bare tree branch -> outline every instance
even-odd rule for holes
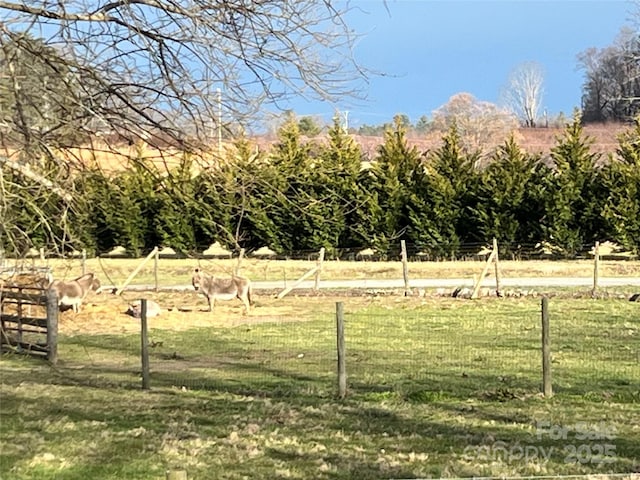
[[[365,73],[353,59],[351,52],[354,35],[342,18],[349,7],[339,10],[332,2],[319,0],[191,0],[179,3],[166,0],[115,1],[103,5],[91,0],[74,0],[62,3],[44,0],[20,2],[0,1],[1,32],[5,41],[19,42],[26,32],[36,37],[46,34],[45,43],[59,51],[59,62],[76,74],[92,76],[95,96],[104,100],[93,105],[93,112],[109,120],[118,131],[124,116],[148,132],[156,130],[178,142],[193,141],[193,135],[203,138],[218,106],[211,92],[214,87],[223,88],[226,116],[234,121],[245,121],[256,114],[261,105],[280,105],[293,96],[303,95],[333,101],[358,94],[358,82]],[[122,112],[117,122],[111,117],[114,111]]]
[[[73,199],[72,195],[62,188],[56,185],[50,180],[32,169],[28,164],[23,164],[9,159],[3,156],[0,156],[0,164],[8,167],[14,170],[23,176],[41,185],[51,192],[59,196],[67,202],[72,202]]]
[[[541,65],[536,62],[526,62],[519,65],[510,73],[507,84],[503,90],[502,95],[502,101],[508,109],[514,113],[526,127],[536,127],[542,103],[543,95],[544,71]]]
[[[74,208],[73,171],[85,168],[82,162],[68,154],[71,149],[100,140],[105,151],[119,152],[123,142],[152,144],[160,151],[172,146],[183,152],[201,152],[212,144],[212,124],[219,128],[242,125],[249,131],[264,110],[289,107],[288,100],[302,96],[334,102],[360,96],[360,89],[367,73],[354,60],[352,50],[356,36],[344,20],[351,7],[349,3],[326,0],[113,0],[102,2],[95,0],[0,0],[0,143],[6,154],[0,161],[4,175],[19,175],[30,183],[30,208],[39,213],[38,204],[46,202],[50,209],[62,198],[56,215],[66,219],[66,209]],[[12,177],[4,183],[12,189],[0,189],[0,203],[8,208],[19,190],[18,180]],[[10,216],[7,209],[2,232],[12,231],[24,241],[33,232],[17,230],[7,223]],[[42,224],[51,242],[67,241],[66,232],[55,237],[43,217]],[[224,109],[224,120],[218,113]]]

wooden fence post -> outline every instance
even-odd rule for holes
[[[154,258],[154,276],[155,288],[155,292],[158,292],[159,288],[158,269],[159,271],[159,251],[157,248],[156,251]]]
[[[595,297],[598,288],[599,278],[599,262],[600,258],[599,253],[599,241],[596,241],[594,249],[594,267],[593,280],[592,297]]]
[[[122,285],[115,290],[114,294],[120,295],[133,279],[142,268],[150,259],[158,254],[158,247],[155,247],[149,254],[136,268],[129,276]]]
[[[501,287],[500,283],[501,283],[499,263],[499,255],[497,239],[493,237],[493,251],[495,251],[494,265],[495,267],[496,289],[496,296],[501,297]]]
[[[47,347],[48,351],[47,354],[47,358],[50,363],[54,365],[57,363],[58,355],[57,343],[58,333],[58,314],[59,316],[58,300],[57,293],[53,290],[48,290],[46,296]]]
[[[2,335],[2,338],[0,338],[0,354],[4,353],[3,352],[3,345],[5,341],[5,323],[4,318],[2,315],[3,308],[2,310],[3,303],[2,300],[2,294],[3,290],[4,289],[0,288],[0,335]],[[0,248],[0,255],[2,255],[2,251]],[[2,267],[2,263],[1,262],[0,264],[0,268]],[[0,256],[0,262],[3,260]]]
[[[22,295],[24,291],[22,287],[19,287],[18,290],[19,297],[17,304],[17,310],[18,322],[17,320],[18,327],[17,338],[18,344],[22,344],[23,340],[23,327],[22,320],[24,316],[23,307],[23,295]]]
[[[312,275],[316,273],[318,267],[316,266],[307,272],[301,277],[291,286],[287,287],[278,294],[276,296],[277,299],[281,299],[291,291]],[[285,278],[285,285],[286,283],[286,276]]]
[[[317,262],[317,267],[315,275],[314,290],[316,292],[319,288],[320,278],[320,274],[322,269],[325,253],[325,249],[323,246],[320,250],[319,255]]]
[[[475,283],[471,296],[472,300],[478,298],[478,297],[483,279],[487,276],[488,271],[491,264],[494,260],[497,254],[497,250],[493,250],[487,260],[484,267],[479,279]]]
[[[337,302],[336,307],[337,342],[337,359],[338,381],[338,388],[339,398],[344,399],[346,396],[347,384],[346,361],[346,353],[344,329],[344,306],[342,302]]]
[[[148,346],[147,310],[147,299],[141,299],[141,356],[142,378],[142,389],[146,390],[150,389],[149,355]]]
[[[404,296],[408,296],[410,293],[409,281],[408,270],[408,259],[406,245],[406,241],[401,239],[401,254],[403,270],[404,290]]]
[[[542,358],[543,380],[543,392],[545,397],[549,398],[553,395],[552,388],[551,361],[550,335],[549,318],[549,313],[548,309],[549,301],[548,297],[543,297],[541,303],[542,335]]]

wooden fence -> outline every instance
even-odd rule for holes
[[[4,286],[0,291],[0,353],[8,350],[45,358],[54,365],[57,361],[58,305],[57,298],[55,292],[48,292],[41,288],[22,286]]]

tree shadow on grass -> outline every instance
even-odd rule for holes
[[[76,391],[83,404],[78,404],[71,394],[66,403],[46,401],[30,395],[27,389],[3,395],[3,411],[8,412],[27,412],[35,408],[43,419],[67,418],[80,424],[96,422],[108,426],[111,431],[131,432],[141,428],[153,433],[155,443],[172,419],[185,415],[199,437],[227,436],[231,424],[258,421],[266,431],[278,431],[286,438],[298,438],[304,444],[306,432],[328,444],[327,450],[307,451],[294,442],[287,446],[267,446],[263,452],[273,463],[290,462],[296,465],[327,465],[327,469],[316,478],[407,478],[424,475],[425,469],[435,475],[477,475],[491,470],[490,462],[481,459],[468,466],[461,462],[466,446],[476,452],[500,442],[508,447],[522,445],[562,447],[561,443],[541,442],[527,428],[534,419],[526,414],[514,414],[527,407],[532,398],[499,400],[475,398],[472,409],[461,395],[426,396],[407,394],[408,400],[401,397],[387,398],[366,397],[371,393],[382,393],[380,386],[354,383],[347,398],[341,401],[333,396],[335,385],[329,383],[324,391],[318,387],[328,380],[320,375],[303,375],[257,363],[244,366],[250,372],[270,373],[271,383],[256,380],[240,384],[229,379],[216,379],[209,391],[184,393],[178,389],[170,389],[157,378],[158,390],[134,397],[131,391],[98,382],[82,384],[77,377],[61,376],[52,380],[51,369],[44,366],[32,369],[29,382],[53,383],[82,388]],[[124,470],[128,456],[118,452],[121,444],[115,435],[101,441],[101,450],[86,460],[85,473],[104,461]],[[638,448],[631,438],[621,437],[615,443],[620,459],[606,467],[613,471],[629,471],[638,457]],[[416,386],[416,392],[449,391],[442,388],[446,377]],[[568,472],[562,449],[550,459],[554,471]],[[511,466],[520,473],[531,474],[533,467],[523,463]],[[404,460],[413,454],[426,455],[425,460],[414,464]],[[228,472],[247,472],[243,465],[227,465]],[[477,385],[487,384],[492,375],[476,378]],[[194,381],[212,382],[208,376]],[[7,381],[11,385],[17,381],[17,376]],[[288,411],[276,420],[284,407]],[[462,387],[452,384],[453,392]],[[56,441],[65,441],[65,433]],[[98,369],[87,371],[93,376]],[[129,398],[138,398],[135,405]]]

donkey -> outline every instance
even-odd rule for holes
[[[252,289],[250,280],[246,278],[234,275],[230,278],[215,278],[207,274],[196,268],[192,277],[192,284],[195,290],[201,292],[207,299],[209,307],[209,312],[213,311],[216,300],[230,300],[237,298],[243,302],[247,315],[252,304],[251,293]]]
[[[68,281],[56,280],[52,281],[48,288],[49,291],[53,291],[57,294],[59,306],[61,310],[65,310],[69,307],[73,308],[74,312],[79,313],[80,306],[90,290],[97,291],[101,288],[99,280],[95,278],[93,273],[88,273],[73,280]]]

